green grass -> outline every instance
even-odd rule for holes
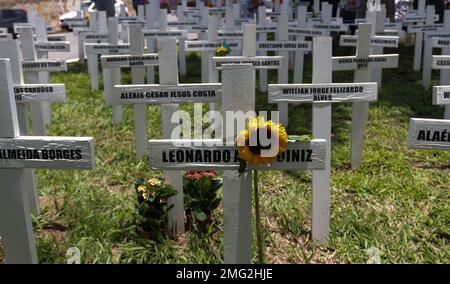
[[[421,84],[421,73],[412,71],[412,47],[401,47],[400,68],[383,71],[384,82],[379,94],[379,101],[370,105],[369,124],[367,128],[363,166],[356,170],[351,170],[349,164],[349,136],[351,124],[351,104],[333,104],[333,135],[331,197],[331,223],[329,244],[317,247],[311,240],[311,173],[299,171],[282,171],[260,172],[261,205],[268,263],[364,263],[368,260],[367,248],[376,247],[382,252],[381,258],[384,263],[450,263],[450,209],[449,205],[450,173],[448,152],[413,150],[407,147],[407,130],[410,117],[441,118],[444,110],[431,104],[431,91],[423,91]],[[42,214],[34,218],[39,261],[43,263],[64,263],[67,248],[75,246],[81,249],[83,263],[221,263],[223,243],[222,208],[215,213],[216,222],[206,234],[194,229],[176,239],[169,239],[160,244],[138,238],[134,222],[134,193],[133,182],[136,177],[158,176],[160,172],[150,171],[147,159],[137,163],[134,153],[133,115],[130,107],[125,108],[123,124],[113,128],[111,107],[105,106],[101,92],[92,92],[86,70],[81,65],[73,65],[67,73],[53,74],[52,81],[66,84],[68,99],[67,104],[53,105],[53,122],[50,128],[50,135],[79,136],[94,136],[96,140],[96,168],[92,171],[38,171]],[[290,106],[288,134],[311,134],[311,105]],[[148,109],[149,138],[162,138],[159,107],[151,105]],[[200,65],[198,56],[192,54],[187,57],[188,75],[180,78],[180,82],[200,82]],[[257,88],[257,110],[276,110],[276,106],[267,104],[267,96]],[[352,82],[353,72],[334,72],[333,82]],[[311,57],[305,59],[305,82],[311,82]],[[276,83],[276,72],[270,71],[269,81]],[[352,54],[351,50],[338,49],[335,54]],[[192,105],[182,105],[183,110],[192,111]],[[433,74],[433,84],[437,84],[438,73]],[[256,261],[256,249],[253,249],[253,260]],[[128,74],[123,82],[131,82]]]

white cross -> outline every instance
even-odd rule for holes
[[[449,41],[450,37],[450,11],[446,9],[444,16],[444,22],[441,28],[437,31],[429,31],[424,33],[424,46],[422,78],[422,84],[426,90],[431,86],[432,60],[433,48],[441,48],[442,52],[440,53],[443,55],[450,55],[450,45]],[[442,69],[440,77],[442,85],[446,85],[450,84],[450,73],[446,69]]]
[[[98,26],[96,26],[92,29],[81,32],[80,31],[78,35],[82,42],[81,48],[85,48],[85,52],[87,56],[87,64],[88,72],[90,76],[91,80],[91,90],[99,90],[99,78],[98,61],[99,55],[104,54],[116,54],[122,52],[128,52],[128,49],[126,45],[119,45],[117,41],[113,46],[107,43],[111,41],[109,37],[108,28],[108,24],[106,18],[106,11],[101,11],[93,15],[98,15]]]
[[[252,229],[251,220],[252,212],[251,200],[252,172],[248,171],[241,175],[238,174],[239,163],[237,159],[234,142],[237,134],[242,129],[231,130],[227,127],[235,124],[235,117],[226,117],[226,112],[244,111],[242,112],[254,111],[255,101],[255,70],[251,64],[241,65],[224,65],[222,72],[222,102],[223,124],[227,125],[223,141],[234,141],[230,144],[224,143],[220,139],[206,140],[190,140],[186,139],[178,140],[150,140],[150,161],[153,169],[172,170],[203,169],[225,170],[223,175],[224,233],[224,262],[228,264],[235,263],[251,263],[251,247]],[[314,140],[310,142],[289,142],[286,153],[279,157],[278,161],[272,163],[268,166],[256,167],[250,167],[251,169],[272,170],[292,169],[303,170],[322,169],[324,166],[326,141],[322,140]],[[213,151],[220,154],[212,160]],[[198,158],[195,160],[191,160],[193,156]],[[180,143],[184,145],[173,145]]]
[[[313,230],[312,234],[313,240],[319,243],[327,242],[329,231],[330,182],[331,127],[331,102],[345,102],[349,101],[358,102],[374,101],[377,97],[377,90],[376,83],[331,83],[332,72],[330,67],[332,64],[332,39],[328,37],[315,37],[313,40],[313,84],[279,84],[269,85],[269,102],[283,102],[287,103],[302,102],[309,102],[313,103],[313,137],[317,139],[323,139],[327,141],[325,170],[313,171],[313,211],[312,215],[313,221],[312,226]],[[366,31],[367,27],[370,29],[370,25],[363,25],[361,30]]]
[[[2,182],[0,187],[0,227],[6,263],[37,263],[37,259],[27,193],[26,194],[27,178],[25,169],[45,168],[50,169],[92,169],[94,165],[94,142],[92,137],[54,137],[24,136],[20,135],[18,119],[13,92],[13,84],[9,59],[0,59],[0,76],[2,83],[0,89],[0,178]]]
[[[370,45],[372,39],[371,35],[374,31],[371,24],[359,24],[358,40],[357,55],[351,56],[333,57],[333,71],[351,70],[355,70],[354,78],[355,82],[364,82],[375,81],[371,69],[394,68],[398,66],[398,54],[380,55],[370,55]],[[353,169],[359,167],[362,162],[364,138],[364,133],[367,123],[369,106],[368,102],[354,102],[352,108],[352,123],[351,146],[351,164]],[[368,11],[368,14],[373,13],[372,11]]]
[[[30,19],[30,20],[35,30],[36,36],[36,42],[34,43],[36,54],[38,59],[48,59],[48,52],[70,52],[70,42],[51,42],[47,41],[48,28],[44,18],[36,15]],[[51,111],[50,104],[46,102],[42,102],[41,106],[44,116],[44,121],[45,125],[49,125],[51,122]],[[39,83],[49,83],[49,72],[39,72]]]
[[[84,18],[88,16],[90,17],[89,22],[83,22],[80,24],[73,24],[69,26],[73,31],[74,34],[77,38],[78,54],[78,58],[79,62],[83,63],[85,62],[84,41],[81,34],[87,32],[94,32],[98,31],[97,26],[97,12],[95,11],[89,13],[87,8],[85,8],[81,11],[77,11],[77,15],[76,18],[85,20]]]
[[[0,43],[0,58],[6,58],[10,59],[11,68],[14,87],[14,94],[17,106],[18,119],[20,131],[23,135],[29,135],[27,104],[40,102],[66,102],[66,96],[64,84],[50,84],[46,83],[42,84],[24,84],[22,72],[22,57],[18,41],[14,40],[2,40]],[[38,194],[36,188],[36,181],[33,170],[26,170],[28,186],[29,197],[31,212],[34,214],[39,214],[39,209]]]
[[[202,73],[202,82],[218,82],[218,76],[217,71],[212,68],[212,64],[211,59],[215,54],[215,50],[222,45],[224,41],[218,39],[218,22],[219,20],[217,15],[209,15],[208,18],[208,31],[206,40],[189,41],[185,41],[185,51],[201,51]],[[226,42],[232,50],[241,49],[241,40],[227,40]]]
[[[433,87],[433,104],[440,105],[445,105],[444,119],[450,119],[450,105],[449,92],[450,76],[441,76],[441,86],[437,86]],[[446,74],[448,75],[450,70],[450,55],[432,55],[432,69],[439,69],[442,71],[447,70]],[[445,40],[435,39],[437,41],[449,41]]]
[[[130,39],[129,54],[121,55],[105,55],[101,56],[102,67],[103,69],[118,68],[131,68],[132,76],[132,84],[144,84],[145,78],[145,68],[149,66],[158,64],[158,54],[143,54],[144,50],[144,45],[142,29],[140,24],[129,24],[129,35]],[[136,154],[138,159],[140,159],[146,155],[148,142],[147,133],[147,122],[146,109],[145,105],[134,105],[135,136],[136,138]]]
[[[416,39],[414,53],[414,70],[416,71],[420,70],[422,61],[423,39],[424,41],[423,29],[428,29],[423,27],[417,30],[413,30],[416,28],[409,29],[408,32],[410,31],[415,32],[416,36]],[[420,18],[424,18],[420,21],[424,21],[426,26],[428,26],[433,25],[434,21],[435,12],[434,7],[433,5],[430,5],[426,7],[426,11],[424,15],[416,16],[415,18],[419,19]]]
[[[166,9],[159,9],[159,30],[153,29],[147,29],[143,31],[143,38],[149,40],[153,40],[159,38],[168,38],[187,39],[187,30],[168,30],[167,21]],[[150,67],[153,69],[147,74],[147,77],[153,76],[147,79],[149,84],[154,82],[154,74],[153,67]],[[151,47],[154,48],[154,46]]]
[[[102,71],[104,85],[105,99],[106,105],[112,106],[113,120],[113,124],[117,126],[121,123],[123,113],[122,106],[120,105],[113,104],[112,100],[112,96],[113,86],[120,83],[121,79],[121,75],[120,68],[103,68]],[[116,17],[112,17],[108,19],[108,34],[109,44],[113,46],[118,45],[119,41],[118,30],[118,21]]]
[[[332,10],[333,6],[326,2],[322,2],[321,5],[322,6],[321,17],[319,18],[312,18],[307,21],[309,27],[315,29],[319,30],[323,30],[331,32],[346,32],[348,29],[348,25],[342,23],[342,18],[332,18]]]
[[[429,119],[411,118],[410,123],[408,135],[408,145],[412,148],[418,149],[445,150],[450,151],[450,120],[438,119]]]
[[[197,103],[220,102],[220,84],[216,83],[212,84],[179,84],[178,81],[176,39],[172,38],[162,38],[158,40],[158,45],[160,84],[150,84],[134,83],[131,85],[116,85],[114,88],[114,99],[116,104],[133,104],[133,106],[145,106],[149,104],[161,104],[161,111],[163,127],[163,135],[165,139],[171,138],[174,129],[173,120],[174,116],[179,109],[178,103]],[[169,171],[165,173],[166,181],[173,185],[178,191],[178,195],[170,200],[171,204],[174,204],[174,208],[170,213],[169,217],[171,220],[171,233],[175,235],[184,231],[183,189],[182,184],[181,172],[175,172]]]
[[[22,68],[25,75],[25,81],[28,83],[47,83],[48,81],[47,76],[40,76],[39,72],[50,72],[67,71],[67,65],[65,60],[59,59],[60,60],[38,59],[34,44],[33,35],[33,29],[30,27],[24,27],[19,30],[20,40],[20,44],[22,51]],[[45,112],[45,108],[43,107],[41,102],[33,102],[31,105],[32,120],[33,124],[32,126],[34,135],[46,135],[46,117],[48,117],[48,112]]]

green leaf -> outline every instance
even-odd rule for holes
[[[302,141],[307,142],[312,140],[312,138],[308,135],[288,135],[288,140],[298,141]]]
[[[193,211],[193,214],[196,219],[200,221],[205,221],[208,217],[203,211],[199,211],[195,210],[197,211]]]

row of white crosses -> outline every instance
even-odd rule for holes
[[[47,55],[48,51],[68,51],[68,42],[46,41],[47,36],[47,32],[52,32],[55,28],[48,28],[45,23],[44,19],[38,15],[29,16],[31,23],[14,24],[14,29],[18,34],[21,42],[22,52],[17,41],[13,40],[0,40],[0,58],[10,58],[12,67],[15,96],[18,104],[19,122],[22,134],[26,135],[30,135],[28,124],[29,120],[28,117],[27,106],[30,105],[32,120],[33,134],[42,136],[46,134],[46,126],[51,122],[50,102],[61,102],[65,101],[65,89],[63,84],[48,84],[49,80],[47,71],[60,71],[65,69],[65,62],[47,60]],[[26,181],[29,195],[30,209],[33,214],[39,214],[39,207],[38,194],[34,172],[31,170],[26,170]],[[22,70],[25,70],[25,81],[33,84],[24,84]],[[30,59],[25,61],[21,58]],[[34,67],[38,64],[38,68]]]
[[[411,15],[407,15],[404,20],[405,24],[412,24],[414,25],[409,25],[407,29],[408,33],[415,33],[415,40],[414,55],[413,68],[416,72],[421,69],[424,36],[424,32],[431,31],[435,31],[441,28],[443,24],[434,24],[436,17],[433,5],[425,6],[427,0],[418,0],[418,10]]]
[[[54,32],[54,27],[49,27],[47,26],[43,17],[39,16],[33,11],[29,13],[29,23],[14,23],[14,32],[19,34],[19,38],[24,33],[25,39],[22,39],[24,45],[23,49],[26,54],[24,54],[24,58],[31,57],[37,59],[48,59],[48,52],[66,52],[70,51],[70,43],[60,40],[66,38],[59,36],[52,36],[50,41],[46,34],[50,32]],[[47,103],[43,102],[32,107],[32,110],[35,121],[34,128],[35,134],[45,135],[47,125],[51,124],[51,111],[50,107]],[[42,70],[41,72],[30,74],[29,80],[34,81],[34,83],[49,83],[49,72]],[[31,34],[28,30],[31,29]],[[32,51],[34,47],[35,52]]]
[[[220,92],[221,84],[216,83],[202,84],[178,84],[176,54],[176,44],[175,39],[160,39],[158,48],[160,80],[160,85],[152,84],[148,85],[136,84],[133,80],[133,85],[123,85],[115,86],[114,98],[118,104],[132,104],[136,107],[148,104],[162,104],[162,116],[164,139],[170,139],[174,128],[173,124],[179,122],[179,118],[172,116],[179,109],[175,103],[190,102],[194,103],[221,102]],[[230,263],[250,262],[251,220],[251,196],[248,188],[250,179],[241,180],[235,176],[231,179],[226,179],[224,188],[227,188],[224,198],[225,210],[225,242],[229,243],[225,249],[225,262]],[[172,233],[175,234],[184,231],[184,214],[181,175],[180,169],[187,168],[187,164],[174,163],[170,166],[162,167],[165,171],[166,180],[178,189],[179,195],[169,201],[175,206],[170,215]],[[241,76],[241,71],[232,77],[238,76],[239,80],[243,80],[234,92],[229,89],[229,94],[235,96],[233,100],[233,110],[242,105],[241,100],[245,98],[246,104],[254,104],[254,68],[248,67],[244,71],[245,76]],[[254,25],[245,25],[244,30],[246,35],[253,35],[244,37],[244,53],[255,55],[256,51],[255,41],[256,37],[256,29]],[[247,190],[235,191],[236,185],[242,183],[247,186]],[[103,56],[102,63],[107,66],[106,59],[120,56]],[[153,149],[150,154],[153,158],[159,153]],[[236,226],[230,220],[239,220],[240,225]],[[213,163],[210,167],[223,170],[223,166],[217,168]],[[238,163],[233,162],[231,166],[237,169]],[[250,97],[239,95],[249,93],[253,93]],[[229,83],[231,89],[236,87],[234,83]],[[177,96],[180,91],[186,96]],[[159,167],[155,162],[151,162],[154,167]],[[207,165],[199,165],[199,167],[208,167]],[[223,80],[228,76],[223,74]],[[222,105],[223,110],[228,108]],[[132,34],[139,34],[137,31]],[[236,207],[236,203],[241,205]],[[236,98],[240,97],[239,102]]]
[[[22,56],[18,41],[14,40],[0,40],[0,58],[6,58],[10,59],[12,71],[12,76],[14,87],[14,93],[17,104],[18,119],[21,133],[25,135],[30,135],[28,123],[29,123],[27,107],[26,106],[44,102],[48,103],[55,102],[66,102],[65,86],[62,84],[50,84],[43,82],[30,82],[33,84],[25,84],[23,79]],[[30,207],[33,214],[39,213],[38,193],[36,187],[36,181],[33,170],[30,170],[26,172],[28,176],[27,178],[29,194]],[[33,126],[36,120],[32,121]],[[40,118],[37,122],[42,122]],[[34,133],[34,135],[43,135]],[[36,114],[33,118],[35,119]]]
[[[429,119],[411,118],[410,121],[408,136],[408,144],[411,148],[418,149],[437,150],[450,151],[450,119]]]
[[[422,84],[425,89],[429,88],[431,84],[432,69],[435,68],[432,64],[433,49],[441,49],[441,55],[450,55],[450,44],[448,40],[450,39],[450,10],[445,10],[444,17],[444,21],[436,31],[432,30],[428,31],[424,33],[424,52],[423,56],[422,77]],[[450,75],[449,71],[445,70],[441,70],[441,84],[447,84],[450,82],[445,82],[446,78]]]
[[[97,22],[97,24],[94,29],[88,29],[78,32],[78,36],[82,41],[82,46],[78,47],[85,50],[87,61],[88,75],[90,75],[91,89],[94,90],[99,90],[99,76],[98,59],[100,54],[108,54],[116,52],[120,53],[122,51],[128,52],[128,46],[117,47],[117,44],[110,45],[110,40],[108,30],[108,25],[105,11],[100,11],[91,13],[91,19],[90,24]],[[94,20],[98,18],[98,22]]]
[[[450,119],[450,55],[437,55],[433,57],[433,69],[441,69],[440,86],[433,86],[433,105],[441,105],[445,106],[444,119]],[[437,39],[437,41],[448,41],[450,40],[445,40]]]
[[[450,58],[450,11],[446,10],[444,16],[444,23],[437,32],[433,30],[425,33],[424,61],[423,62],[423,87],[428,88],[431,82],[431,69],[440,69],[440,86],[433,86],[433,105],[445,105],[444,119],[431,119],[411,118],[410,121],[408,136],[408,144],[411,148],[418,149],[437,150],[450,151]],[[432,48],[442,48],[442,55],[432,55]],[[427,9],[427,17],[430,16]],[[434,25],[430,28],[433,28],[438,25]]]
[[[35,32],[36,40],[34,45],[36,52],[37,59],[48,59],[49,52],[55,53],[55,52],[59,54],[62,53],[70,52],[70,43],[66,41],[49,41],[47,34],[51,28],[46,25],[45,19],[41,16],[35,15],[29,20],[34,28]],[[48,126],[51,122],[51,110],[50,106],[47,102],[43,102],[41,106],[44,117],[44,124]],[[49,72],[39,72],[39,83],[49,83]]]
[[[269,85],[269,102],[306,103],[313,103],[313,126],[312,133],[314,138],[327,140],[325,167],[323,170],[313,171],[313,211],[312,234],[314,242],[323,243],[328,239],[329,229],[330,191],[330,174],[331,166],[330,162],[331,148],[331,102],[353,102],[354,110],[352,122],[352,131],[361,125],[355,120],[360,117],[365,110],[365,105],[377,99],[377,83],[369,83],[368,69],[372,64],[367,65],[355,75],[355,81],[360,83],[332,83],[332,70],[330,66],[337,68],[342,58],[332,58],[332,39],[327,37],[314,37],[313,42],[313,84],[291,84]],[[348,64],[355,66],[356,59],[370,58],[369,53],[370,32],[371,24],[360,24],[359,28],[357,56],[346,59],[353,62]]]
[[[67,71],[67,66],[65,60],[61,59],[46,59],[45,54],[41,54],[42,59],[38,59],[36,48],[40,48],[38,43],[35,47],[33,29],[30,25],[19,29],[19,37],[23,61],[22,66],[25,73],[25,81],[28,83],[48,83],[48,77],[45,73],[43,76],[40,72],[50,72]],[[46,126],[49,122],[48,106],[43,107],[42,103],[31,103],[32,122],[33,122],[32,126],[34,135],[46,135]]]
[[[29,175],[26,169],[92,169],[94,165],[94,142],[92,137],[61,137],[25,136],[21,135],[14,93],[14,87],[9,59],[0,59],[0,173],[0,178],[2,182],[0,186],[0,231],[6,263],[37,263],[37,258],[29,201],[28,185]]]
[[[147,140],[147,131],[146,116],[138,117],[140,111],[144,110],[148,104],[161,104],[161,112],[163,127],[163,137],[169,140],[174,129],[173,122],[173,116],[179,109],[178,103],[183,103],[190,102],[194,103],[217,102],[220,98],[220,84],[178,84],[178,78],[177,47],[175,38],[162,38],[158,40],[158,54],[153,54],[157,61],[153,65],[159,64],[159,80],[160,84],[144,84],[142,67],[132,67],[132,85],[116,85],[114,88],[114,102],[117,104],[132,104],[135,112],[135,129],[137,138],[145,144],[138,148],[140,158],[148,154]],[[168,171],[164,173],[166,181],[175,187],[179,194],[168,201],[175,206],[169,215],[170,223],[170,232],[175,235],[184,231],[184,215],[183,194],[182,175],[180,171]],[[142,54],[143,38],[140,27],[131,25],[130,28],[130,36],[132,48],[133,49],[135,44],[137,49],[133,51],[135,56]],[[102,65],[105,67],[111,66],[108,60],[120,58],[120,56],[102,56]],[[143,137],[138,137],[139,133],[144,133]]]
[[[0,28],[0,39],[12,39],[13,35],[12,37],[12,34],[8,33],[8,29],[6,28],[2,28],[4,27]]]
[[[223,178],[224,200],[224,263],[251,263],[251,247],[252,229],[251,220],[252,212],[251,207],[252,173],[248,171],[241,175],[238,172],[239,164],[236,154],[235,138],[241,129],[235,129],[235,116],[227,117],[227,112],[241,111],[245,112],[254,111],[255,107],[255,69],[252,64],[225,64],[222,68],[221,100],[223,117],[227,119],[222,122],[226,127],[223,139],[211,140],[186,139],[178,140],[150,140],[150,147],[151,166],[155,169],[172,170],[205,169],[224,170]],[[265,169],[276,170],[291,169],[302,170],[323,169],[325,157],[325,140],[314,140],[309,143],[290,142],[287,148],[287,154],[269,166],[253,167],[253,169]],[[212,161],[213,153],[220,153],[218,156]],[[193,160],[187,157],[204,157]],[[287,159],[288,154],[297,158]]]

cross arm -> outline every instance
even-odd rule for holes
[[[93,169],[95,162],[94,138],[90,137],[76,137],[24,136],[19,136],[15,138],[0,138],[0,168],[28,168],[51,169]]]
[[[238,158],[237,147],[233,144],[224,145],[223,140],[215,139],[187,139],[171,140],[150,140],[150,162],[153,169],[174,170],[200,169],[223,170],[238,170],[240,164]],[[249,166],[250,169],[273,170],[321,170],[325,168],[326,141],[322,139],[315,139],[308,142],[298,141],[288,141],[286,152],[278,156],[277,160],[269,165],[259,166]]]
[[[114,85],[114,100],[116,104],[161,104],[184,103],[196,103],[217,102],[221,102],[221,83],[206,83],[202,84],[189,84],[167,85],[150,84],[132,85]]]
[[[419,149],[444,150],[450,150],[450,120],[436,119],[427,119],[411,118],[410,123],[408,135],[408,143],[410,147]]]
[[[288,102],[286,103],[303,102],[341,102],[364,101],[377,101],[377,83],[373,82],[374,83],[342,83],[320,84],[269,84],[268,88],[269,94],[269,103]]]
[[[248,63],[252,64],[255,69],[278,69],[282,68],[283,56],[257,56],[253,57],[239,56],[227,56],[225,57],[212,57],[213,61],[214,68],[221,70],[223,65],[228,64],[244,64]]]

